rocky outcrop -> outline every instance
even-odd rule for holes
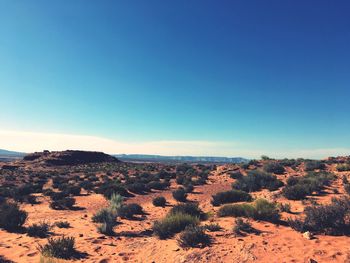
[[[38,162],[43,163],[47,165],[75,165],[92,163],[113,162],[119,162],[119,160],[114,157],[101,152],[80,151],[74,150],[66,150],[68,151],[53,152],[45,151],[41,152],[37,152],[30,154],[26,155],[23,159],[25,161],[34,162]]]

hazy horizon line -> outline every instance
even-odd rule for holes
[[[255,159],[260,158],[263,154],[273,158],[300,158],[321,159],[333,156],[345,156],[350,154],[350,149],[346,148],[329,148],[295,149],[280,150],[268,149],[257,149],[247,144],[240,142],[224,141],[186,140],[166,140],[133,142],[125,142],[97,136],[85,135],[78,135],[58,133],[52,133],[0,130],[0,147],[7,150],[27,153],[46,150],[53,151],[60,151],[70,149],[94,151],[99,151],[111,154],[133,154],[148,155],[171,156],[221,157],[232,158],[240,157],[250,159]]]

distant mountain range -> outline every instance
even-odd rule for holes
[[[26,154],[24,153],[12,151],[4,150],[5,149],[0,149],[0,161],[11,161],[11,160],[23,158]]]
[[[240,163],[249,161],[250,160],[240,157],[221,157],[199,156],[167,156],[155,155],[133,154],[118,154],[112,156],[116,157],[121,160],[130,161],[137,161],[160,162],[186,162],[195,163],[199,162],[206,163]]]
[[[250,161],[246,159],[239,157],[222,157],[200,156],[165,156],[157,155],[135,154],[115,154],[111,155],[121,160],[127,161],[150,162],[177,162],[200,163],[240,163]],[[26,154],[26,153],[11,151],[0,149],[0,161],[9,161],[15,159],[23,158]]]
[[[2,149],[0,149],[0,155],[3,156],[3,155],[6,156],[13,156],[20,157],[26,155],[26,153],[11,151],[6,150]]]

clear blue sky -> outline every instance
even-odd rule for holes
[[[86,1],[31,1],[5,0],[0,2],[0,52],[1,130],[84,135],[91,135],[124,142],[178,141],[233,142],[248,149],[279,155],[296,150],[318,151],[328,149],[346,151],[350,146],[350,1],[202,1]],[[230,155],[232,152],[216,149],[212,153],[203,148],[202,155]],[[233,148],[232,155],[241,154]]]

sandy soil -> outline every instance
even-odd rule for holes
[[[119,220],[120,224],[115,227],[116,236],[110,237],[99,234],[96,230],[96,226],[91,220],[92,215],[99,209],[106,205],[105,199],[100,195],[95,194],[76,197],[77,206],[82,208],[81,210],[69,211],[58,211],[50,209],[46,197],[38,197],[42,204],[20,206],[30,214],[26,225],[44,220],[52,224],[62,220],[70,222],[72,228],[64,229],[53,227],[51,236],[55,237],[63,235],[76,237],[76,249],[86,256],[75,262],[205,262],[279,262],[308,262],[312,259],[318,262],[350,262],[350,256],[349,237],[317,235],[312,241],[305,238],[299,233],[287,226],[279,225],[263,222],[251,221],[254,227],[262,233],[236,237],[232,232],[234,218],[218,218],[214,214],[205,224],[211,221],[219,224],[224,230],[211,233],[215,242],[209,247],[184,250],[178,246],[176,239],[160,240],[151,234],[152,222],[163,217],[175,202],[171,195],[171,190],[177,187],[173,184],[171,189],[166,191],[156,192],[146,195],[140,195],[130,198],[127,202],[139,203],[147,214],[137,220]],[[40,261],[40,254],[37,249],[38,244],[45,244],[47,239],[32,238],[23,233],[10,233],[0,229],[0,255],[15,262],[21,262],[36,263]],[[199,202],[201,208],[206,212],[214,212],[218,209],[210,204],[211,195],[224,190],[229,190],[233,181],[225,172],[228,167],[218,167],[217,172],[210,176],[208,185],[195,187],[194,193],[190,194],[188,199]],[[327,191],[326,195],[315,197],[319,203],[329,202],[332,196],[336,196],[342,194],[341,177],[350,173],[337,173],[339,177]],[[301,214],[304,206],[301,201],[291,201],[280,198],[276,199],[275,194],[264,190],[254,195],[278,201],[290,203],[295,214]],[[154,207],[151,200],[158,195],[165,196],[169,202],[168,206],[164,208]],[[283,213],[283,219],[294,215]],[[338,189],[339,193],[334,195],[334,189]]]

